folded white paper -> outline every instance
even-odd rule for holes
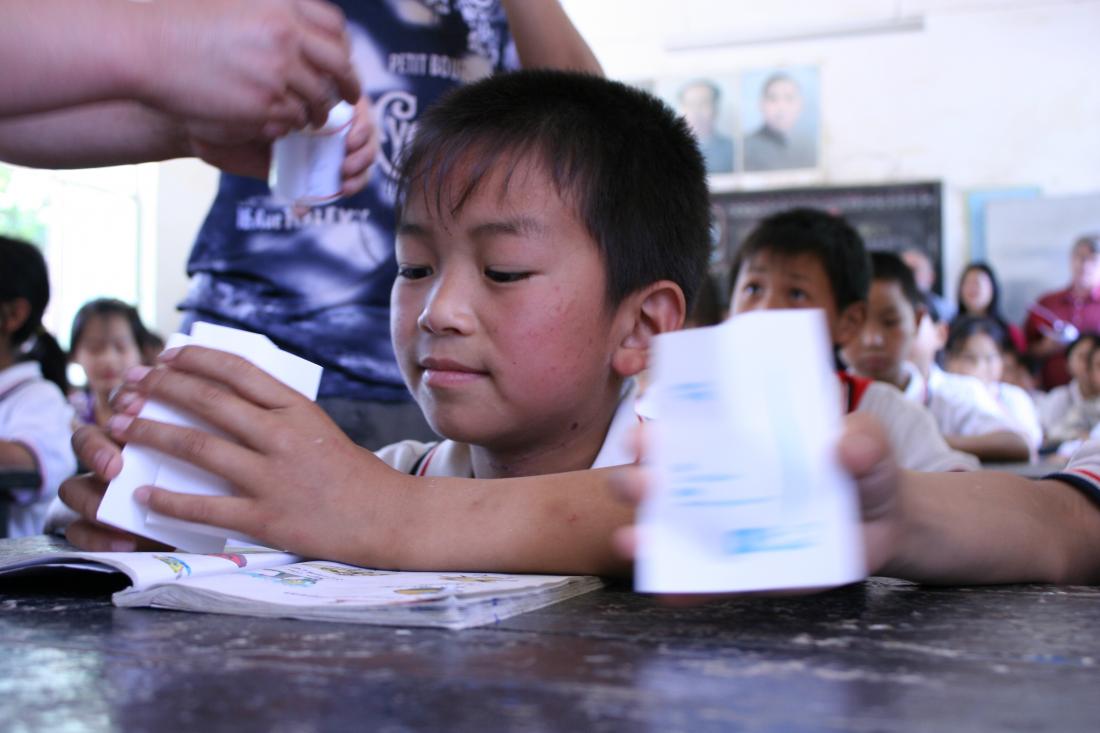
[[[226,530],[174,519],[148,510],[134,500],[133,493],[139,486],[152,485],[178,492],[211,496],[223,496],[232,494],[229,484],[223,479],[193,465],[146,446],[128,445],[122,450],[123,470],[110,484],[97,513],[97,519],[104,523],[195,553],[221,552],[228,537],[251,543],[251,538],[227,534]],[[271,341],[262,335],[206,323],[195,323],[191,336],[176,333],[168,339],[167,347],[172,348],[190,343],[239,355],[311,399],[315,400],[323,368],[306,360],[278,349]],[[142,409],[140,417],[161,422],[200,429],[222,437],[228,436],[183,410],[150,400]]]
[[[635,581],[638,591],[663,593],[727,592],[831,586],[856,581],[865,576],[856,492],[851,479],[839,466],[835,448],[840,429],[840,396],[825,319],[819,310],[781,310],[744,314],[720,325],[662,335],[656,340],[653,379],[649,395],[655,418],[646,428],[651,431],[654,485],[639,511],[640,536]]]

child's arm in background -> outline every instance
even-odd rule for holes
[[[615,528],[632,521],[633,511],[613,499],[606,486],[610,469],[514,479],[480,480],[414,477],[391,469],[371,453],[351,443],[316,405],[241,359],[224,353],[190,346],[168,355],[170,366],[155,369],[133,385],[126,411],[133,415],[148,397],[180,405],[240,441],[240,446],[199,431],[116,415],[113,424],[115,438],[155,447],[227,478],[238,490],[234,497],[200,497],[155,489],[148,493],[148,505],[159,512],[244,533],[272,546],[306,555],[368,566],[409,570],[447,570],[558,573],[624,574],[630,565],[614,553],[609,540]],[[79,546],[99,550],[130,539],[93,522],[106,479],[116,476],[121,465],[117,448],[101,434],[87,429],[76,446],[79,457],[99,475],[73,478],[61,488],[64,502],[84,518],[69,527],[68,537]]]
[[[37,464],[33,452],[25,445],[17,441],[0,440],[0,469],[18,471],[37,471]]]
[[[1002,462],[1027,462],[1030,458],[1030,449],[1025,437],[1015,431],[1007,430],[1000,430],[978,435],[956,435],[944,436],[946,441],[951,448],[974,455],[983,461]]]

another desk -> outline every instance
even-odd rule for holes
[[[0,584],[0,715],[5,730],[262,731],[362,730],[367,731],[729,731],[1096,731],[1100,724],[1100,589],[1039,586],[932,589],[878,579],[818,596],[780,599],[744,598],[688,609],[669,609],[622,589],[598,592],[488,627],[457,632],[285,621],[112,608],[103,596],[76,585],[50,593],[33,584]],[[0,541],[0,557],[14,546]]]

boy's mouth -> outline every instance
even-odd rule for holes
[[[423,371],[423,380],[426,385],[434,387],[458,387],[479,380],[487,376],[487,372],[450,359],[428,357],[420,360],[418,364]]]

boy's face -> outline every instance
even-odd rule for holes
[[[1088,357],[1088,370],[1087,381],[1091,389],[1093,395],[1100,393],[1100,346],[1091,350]]]
[[[617,340],[616,313],[607,303],[605,264],[593,239],[540,167],[519,161],[505,187],[506,165],[487,175],[456,216],[451,214],[446,190],[441,213],[435,205],[435,190],[427,201],[419,185],[410,192],[396,242],[398,273],[391,297],[391,331],[403,377],[434,431],[454,440],[502,450],[545,445],[547,440],[561,442],[573,431],[590,429],[594,421],[602,432],[609,422],[608,400],[617,401],[618,385],[611,363]],[[461,166],[451,180],[461,180]]]
[[[1067,360],[1067,366],[1070,376],[1081,384],[1087,382],[1088,361],[1091,350],[1091,344],[1087,342],[1082,342],[1075,347],[1069,354]]]
[[[859,373],[876,380],[900,385],[902,363],[909,351],[917,329],[917,314],[897,282],[882,280],[873,280],[869,293],[867,319],[859,335],[847,345],[844,354],[847,361]]]
[[[824,311],[829,325],[831,341],[836,345],[844,345],[858,332],[865,316],[865,304],[861,302],[848,305],[842,312],[838,312],[833,288],[823,263],[812,254],[776,255],[765,250],[757,253],[741,265],[733,290],[730,311],[731,315],[760,310],[818,308]]]

